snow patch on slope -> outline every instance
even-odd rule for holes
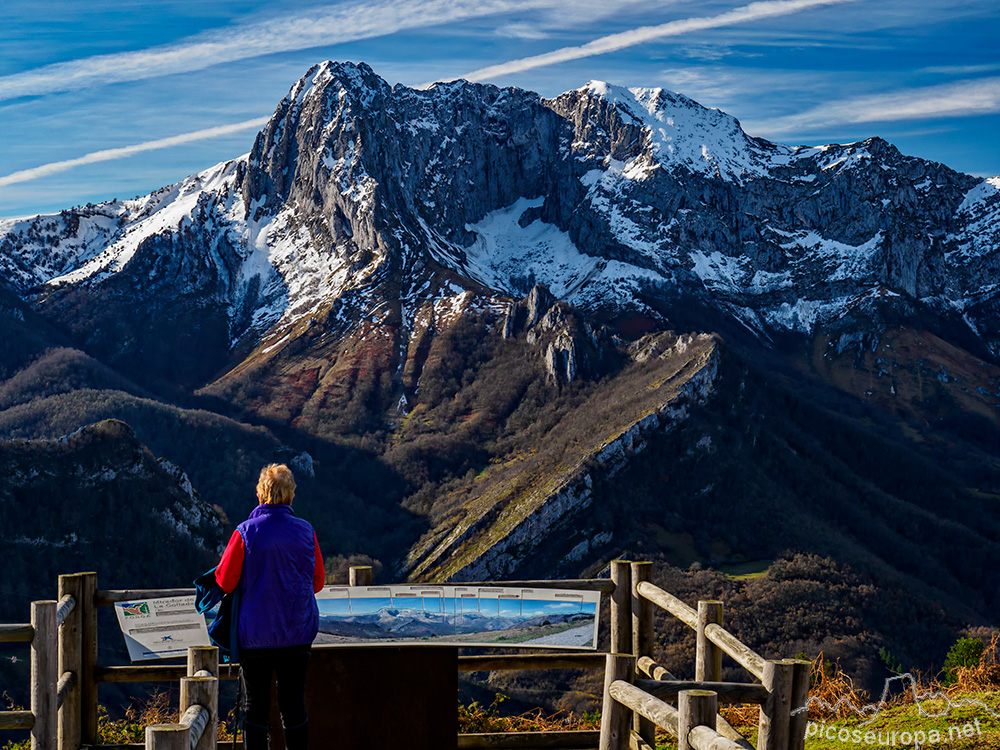
[[[132,258],[140,245],[152,236],[177,229],[186,220],[190,221],[201,197],[210,192],[219,192],[225,187],[232,187],[240,159],[216,165],[216,166],[143,198],[126,202],[127,220],[110,245],[81,266],[65,274],[46,280],[48,284],[56,285],[86,281],[99,281],[121,270]]]
[[[648,130],[650,135],[649,151],[665,167],[682,166],[696,172],[729,180],[752,176],[762,176],[767,173],[769,157],[755,142],[748,138],[735,118],[719,110],[706,108],[685,96],[658,88],[626,88],[592,80],[582,89],[615,105],[619,111]]]
[[[630,301],[640,284],[664,282],[663,277],[653,271],[618,261],[594,257],[581,252],[566,233],[538,219],[522,227],[519,222],[525,211],[542,206],[545,198],[521,198],[509,207],[489,213],[476,224],[466,224],[466,229],[477,235],[472,244],[464,249],[464,260],[460,270],[474,280],[490,288],[515,296],[521,296],[536,283],[545,283],[555,296],[576,304],[620,304]]]
[[[962,231],[956,237],[956,249],[946,255],[946,260],[951,264],[964,264],[974,259],[995,254],[1000,246],[1000,176],[981,181],[969,191],[956,212]]]

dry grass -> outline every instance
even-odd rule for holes
[[[484,708],[476,701],[467,706],[458,705],[459,733],[543,732],[598,729],[600,722],[599,714],[586,714],[582,717],[575,714],[562,711],[546,716],[540,707],[516,716],[504,716],[499,714],[499,706],[507,697],[499,694],[490,706]]]
[[[1000,662],[998,662],[998,649],[1000,649],[1000,633],[994,633],[985,648],[977,665],[966,667],[959,666],[955,668],[955,675],[956,681],[948,687],[943,689],[948,695],[954,695],[975,692],[986,692],[1000,689]]]
[[[916,671],[908,672],[913,678],[912,689],[907,689],[887,697],[886,703],[893,707],[914,704],[914,694],[922,695],[942,693],[952,697],[973,693],[980,693],[1000,690],[1000,634],[993,634],[977,665],[955,668],[955,682],[945,687],[938,677],[927,677]],[[855,686],[851,677],[843,671],[837,661],[829,662],[821,652],[813,662],[811,680],[809,718],[817,720],[846,719],[857,715],[855,709],[861,709],[879,698]],[[758,723],[759,709],[754,705],[723,707],[722,714],[734,727],[753,727]]]
[[[178,710],[170,706],[170,694],[165,691],[157,691],[147,700],[135,701],[126,709],[124,718],[115,720],[110,719],[105,708],[100,705],[98,719],[98,736],[101,744],[145,743],[145,727],[154,724],[177,723],[179,716]]]
[[[757,727],[759,720],[759,707],[754,704],[743,704],[741,705],[733,705],[722,707],[720,713],[734,728],[742,728]]]

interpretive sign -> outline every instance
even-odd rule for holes
[[[600,593],[579,590],[448,585],[389,585],[385,586],[327,586],[317,596],[320,615],[319,634],[315,643],[358,643],[394,645],[409,643],[425,643],[470,646],[504,646],[596,649]]]
[[[196,612],[194,595],[115,603],[115,611],[128,648],[130,658],[132,662],[186,656],[188,647],[210,645],[205,616]]]

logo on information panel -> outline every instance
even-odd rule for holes
[[[149,605],[145,602],[140,602],[140,603],[129,605],[122,605],[122,613],[127,617],[131,616],[148,615],[149,613]]]

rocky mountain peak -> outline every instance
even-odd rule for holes
[[[694,299],[766,337],[775,331],[813,332],[817,327],[844,325],[863,301],[884,291],[960,316],[991,346],[1000,344],[990,280],[999,262],[994,203],[979,179],[909,156],[877,137],[856,144],[793,148],[746,136],[735,118],[664,89],[626,88],[596,81],[547,101],[528,91],[460,81],[418,90],[388,84],[364,64],[325,62],[312,68],[290,88],[246,158],[217,167],[139,200],[78,209],[57,216],[0,224],[0,267],[51,316],[97,351],[157,364],[171,359],[154,332],[194,319],[219,355],[190,374],[191,383],[218,371],[233,352],[268,348],[324,321],[341,333],[371,319],[400,321],[392,335],[407,336],[416,310],[450,296],[459,310],[475,295],[521,297],[541,282],[558,298],[586,310],[630,310],[664,322]],[[97,300],[156,311],[141,333],[112,310],[79,316],[80,307]]]
[[[680,168],[729,180],[763,175],[774,146],[748,138],[737,119],[719,110],[704,107],[686,96],[660,88],[627,88],[600,81],[592,81],[584,86],[550,101],[548,105],[573,121],[578,135],[576,142],[603,146],[608,157],[625,163],[642,154],[648,156],[641,168],[647,170],[661,167],[668,170]]]

